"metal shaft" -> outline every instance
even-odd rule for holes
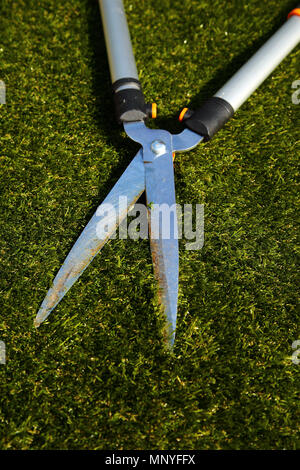
[[[109,63],[112,83],[125,78],[133,78],[138,80],[138,74],[135,61],[129,32],[124,7],[123,0],[99,0],[99,4],[100,8]]]
[[[252,57],[214,96],[221,98],[229,102],[235,111],[239,108],[270,74],[279,64],[292,50],[300,41],[300,16],[292,16]]]

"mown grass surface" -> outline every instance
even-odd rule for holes
[[[162,324],[154,298],[155,286],[148,242],[110,241],[40,330],[33,328],[35,314],[64,258],[95,209],[124,170],[137,148],[115,124],[111,99],[110,80],[97,2],[86,0],[18,0],[6,0],[1,6],[0,78],[7,85],[7,104],[1,106],[1,201],[1,295],[0,340],[6,341],[7,363],[0,366],[0,440],[2,449],[289,449],[297,448],[299,367],[291,362],[292,342],[299,338],[296,287],[297,223],[296,163],[299,152],[299,107],[291,103],[291,83],[299,77],[299,49],[293,52],[212,141],[176,158],[175,166],[178,203],[205,203],[205,245],[201,251],[186,251],[182,242],[180,253],[180,291],[177,340],[174,355],[164,349],[161,332]],[[179,129],[175,118],[185,104],[198,105],[217,90],[281,24],[294,4],[290,1],[251,1],[200,0],[125,0],[140,77],[148,100],[159,103],[159,118],[154,125],[174,131]]]

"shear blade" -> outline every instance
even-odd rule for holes
[[[52,286],[46,296],[35,319],[35,326],[39,326],[49,315],[112,235],[129,210],[146,188],[150,231],[150,241],[155,275],[159,285],[159,294],[168,322],[171,345],[174,341],[177,311],[179,259],[174,176],[172,152],[172,136],[165,131],[160,131],[159,137],[165,140],[165,151],[158,155],[151,151],[149,145],[143,146],[96,212],[77,240],[55,278]],[[99,223],[107,206],[107,215],[106,219],[105,230],[101,229],[99,234]]]
[[[37,328],[49,315],[80,276],[96,255],[115,231],[118,225],[126,215],[129,209],[138,199],[145,189],[145,181],[144,166],[142,156],[142,150],[140,150],[120,178],[87,225],[72,248],[55,278],[52,286],[49,290],[39,310],[34,322]],[[105,219],[105,224],[99,224],[102,219],[105,212],[109,214]],[[114,209],[109,212],[109,208]]]
[[[176,207],[174,175],[172,151],[167,145],[165,153],[155,158],[150,162],[151,158],[144,154],[144,161],[150,160],[145,165],[145,173],[146,195],[148,207],[150,234],[150,241],[155,277],[157,278],[159,286],[159,296],[167,318],[171,344],[174,342],[176,325],[178,294],[179,261],[178,238]]]

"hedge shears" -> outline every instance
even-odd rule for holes
[[[155,277],[158,282],[159,299],[166,316],[167,329],[170,345],[174,342],[176,326],[179,268],[178,230],[176,216],[168,237],[164,237],[162,231],[162,222],[155,212],[163,205],[170,207],[176,204],[174,179],[173,158],[175,153],[192,149],[200,143],[210,140],[234,114],[238,109],[300,41],[300,5],[289,13],[287,20],[280,28],[216,94],[205,102],[200,109],[193,110],[186,107],[182,111],[179,118],[185,129],[179,134],[173,135],[165,130],[150,129],[146,125],[147,119],[156,117],[156,105],[146,103],[138,75],[122,0],[99,0],[112,83],[114,101],[117,120],[122,125],[128,137],[141,145],[139,151],[98,209],[77,240],[56,276],[53,283],[46,296],[35,319],[36,328],[45,320],[105,244],[132,206],[145,190],[147,205],[151,250]],[[100,208],[112,206],[119,215],[116,223],[115,217],[106,217],[105,230],[99,231],[99,222],[103,216]]]

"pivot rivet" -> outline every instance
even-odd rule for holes
[[[166,145],[163,141],[159,140],[156,140],[152,142],[151,146],[151,150],[156,156],[162,155],[166,153]]]

